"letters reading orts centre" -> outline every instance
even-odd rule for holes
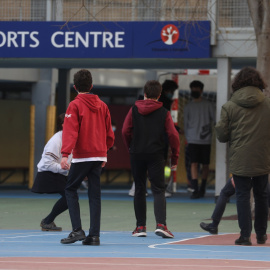
[[[124,32],[116,32],[112,33],[107,31],[105,32],[97,31],[81,33],[79,32],[67,32],[58,31],[53,33],[51,37],[51,44],[56,48],[77,48],[82,45],[86,48],[93,47],[95,48],[100,47],[104,48],[108,47],[113,48],[124,48],[125,46],[123,43]],[[39,36],[39,32],[35,31],[31,32],[25,31],[17,31],[19,32],[10,31],[6,33],[0,31],[0,47],[4,46],[11,47],[29,47],[33,48],[38,47],[40,43]]]
[[[2,21],[0,25],[0,58],[104,58],[197,58],[206,58],[210,57],[210,21],[198,21],[190,28],[190,22],[167,21],[153,22],[72,22],[67,23],[63,22],[6,22]]]

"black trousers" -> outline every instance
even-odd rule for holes
[[[164,168],[165,162],[163,158],[155,160],[140,160],[136,159],[131,156],[131,166],[132,174],[134,179],[135,185],[134,207],[136,219],[136,226],[146,226],[146,184],[147,176],[149,178],[154,199],[154,211],[156,222],[162,224],[166,225],[166,206],[165,189]]]
[[[79,200],[77,191],[81,184],[81,183],[86,176],[88,177],[88,192],[90,215],[90,223],[89,236],[99,236],[100,234],[101,203],[101,194],[100,177],[102,168],[101,167],[102,161],[91,161],[87,162],[72,163],[68,177],[68,181],[65,190],[66,197],[73,230],[77,229],[82,227],[81,223],[80,212]]]
[[[235,189],[231,181],[231,177],[227,182],[226,184],[221,191],[220,195],[217,200],[216,205],[211,218],[219,223],[224,213],[228,200],[231,196],[235,194]]]
[[[253,191],[255,203],[255,217],[254,228],[257,236],[262,236],[266,234],[268,217],[268,192],[267,188],[268,182],[268,174],[254,177],[246,177],[233,175],[235,185],[237,205],[238,221],[241,232],[240,231],[241,236],[246,237],[250,237],[252,229],[252,220],[250,202],[250,191],[253,186]]]

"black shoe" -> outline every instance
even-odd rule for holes
[[[100,240],[99,236],[90,236],[88,235],[82,242],[83,245],[96,245],[96,246],[100,245]]]
[[[57,227],[55,223],[53,222],[52,222],[48,224],[45,223],[44,219],[43,219],[40,224],[42,232],[43,231],[62,231],[62,227]]]
[[[239,238],[235,240],[235,244],[238,245],[243,245],[248,246],[252,245],[251,240],[250,242],[250,237],[244,237],[240,236]]]
[[[257,244],[265,244],[265,243],[267,239],[267,235],[266,234],[264,235],[255,237],[257,238]]]
[[[210,233],[211,234],[218,234],[218,227],[213,226],[213,224],[211,223],[207,223],[209,224],[202,222],[201,221],[200,226],[201,228],[206,231]]]
[[[193,192],[191,196],[190,195],[190,199],[199,199],[201,197],[199,192]]]
[[[72,231],[67,238],[61,239],[61,243],[64,244],[69,244],[77,242],[75,241],[80,241],[85,239],[86,238],[85,233],[83,230],[80,230],[77,232]]]

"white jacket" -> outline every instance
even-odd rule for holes
[[[41,159],[37,166],[38,170],[38,172],[46,171],[50,171],[54,173],[59,173],[66,176],[66,174],[67,176],[69,171],[61,169],[61,165],[60,165],[62,157],[61,151],[62,145],[62,131],[58,131],[60,132],[55,133],[47,143],[44,148],[43,154]],[[72,157],[72,153],[68,158],[68,163],[70,164]]]

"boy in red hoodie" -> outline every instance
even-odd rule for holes
[[[61,240],[61,244],[68,244],[83,240],[83,245],[99,245],[101,207],[101,196],[100,177],[101,171],[107,161],[107,151],[114,145],[114,133],[112,129],[110,112],[106,104],[100,100],[98,96],[91,93],[92,85],[92,74],[87,70],[80,70],[74,76],[74,89],[78,92],[78,96],[68,106],[65,116],[63,131],[61,152],[63,157],[61,161],[61,165],[62,169],[68,169],[67,156],[73,152],[73,157],[65,191],[73,230],[68,237]],[[89,180],[88,193],[90,213],[90,224],[89,235],[86,237],[81,225],[79,201],[77,191],[86,176]]]
[[[157,81],[153,80],[146,83],[144,87],[144,100],[138,100],[128,113],[123,124],[122,133],[124,140],[129,150],[130,154],[132,174],[135,182],[135,188],[134,205],[136,220],[136,227],[131,236],[146,237],[146,184],[147,174],[151,183],[151,187],[154,198],[154,212],[157,226],[155,232],[156,234],[165,238],[174,238],[173,234],[167,229],[166,220],[166,205],[165,190],[164,167],[165,166],[164,153],[166,146],[165,132],[167,134],[172,153],[171,158],[172,170],[177,166],[180,144],[179,135],[175,127],[169,111],[163,107],[163,103],[158,101],[161,94],[162,88],[161,84]]]

